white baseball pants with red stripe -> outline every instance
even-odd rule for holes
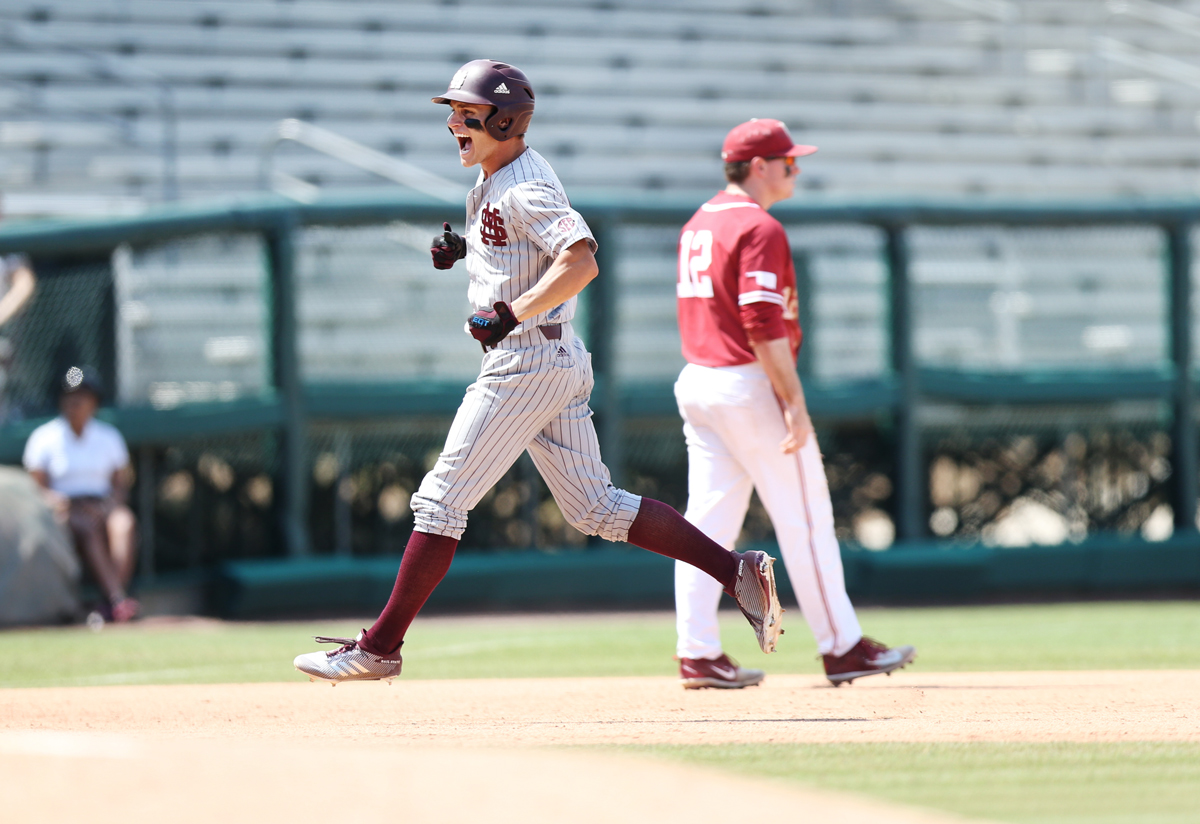
[[[756,489],[771,519],[791,583],[821,654],[843,655],[863,637],[856,615],[846,592],[839,546],[835,536],[832,506],[818,444],[812,435],[798,453],[784,454],[778,448],[786,433],[783,415],[767,375],[759,363],[714,368],[688,364],[675,384],[676,399],[683,419],[689,459],[689,495],[686,519],[725,548],[732,550],[743,526],[752,490]],[[714,658],[722,653],[717,614],[722,588],[716,580],[688,563],[676,562],[675,577],[678,643],[676,652],[680,658]]]

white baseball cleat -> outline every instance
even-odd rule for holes
[[[359,642],[365,633],[361,632],[353,639],[318,636],[313,639],[318,643],[334,643],[342,645],[337,649],[326,652],[313,652],[300,655],[295,658],[294,665],[297,670],[309,676],[310,681],[320,680],[328,682],[334,686],[345,681],[363,681],[382,680],[389,683],[401,673],[402,659],[398,651],[387,656],[378,656],[359,648]]]
[[[778,597],[773,571],[774,558],[762,551],[749,551],[738,554],[738,571],[734,586],[735,596],[739,607],[755,631],[760,647],[764,653],[774,652],[778,637],[784,633],[781,624],[782,610]]]

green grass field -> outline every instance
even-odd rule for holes
[[[1148,602],[979,607],[860,610],[860,618],[866,632],[887,642],[916,644],[920,652],[917,667],[929,671],[1058,670],[1069,669],[1200,669],[1200,604],[1185,602]],[[0,670],[0,688],[118,684],[259,682],[300,679],[289,664],[296,654],[313,650],[314,634],[354,636],[363,622],[327,621],[318,623],[218,623],[117,627],[94,633],[79,627],[0,632],[0,659],[14,664]],[[441,678],[669,675],[675,673],[673,616],[665,612],[637,616],[593,614],[495,618],[417,619],[404,648],[406,678]],[[813,641],[798,614],[787,615],[791,629],[770,661],[771,673],[819,673]],[[726,650],[741,660],[754,663],[761,655],[740,614],[722,613]]]
[[[607,749],[635,752],[1001,821],[1059,823],[1200,822],[1200,745],[1156,743],[1104,744],[993,744],[666,745]],[[1066,669],[1200,669],[1200,604],[1177,601],[869,610],[859,613],[866,632],[891,643],[915,643],[921,651],[915,671],[1061,670]],[[0,632],[0,688],[169,683],[214,683],[301,680],[289,665],[294,654],[314,649],[312,634],[354,634],[362,622],[335,621],[315,623],[161,623],[91,632],[81,627]],[[646,614],[419,619],[405,647],[405,678],[450,678],[639,675],[674,676],[672,615]],[[819,673],[811,638],[797,615],[768,669],[773,673]],[[723,615],[725,642],[732,655],[757,664],[761,657],[739,614]]]
[[[832,790],[838,790],[980,818],[1026,824],[1177,824],[1200,821],[1200,744],[1162,743],[1080,744],[986,743],[869,744],[662,746],[613,748]]]

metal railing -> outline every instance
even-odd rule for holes
[[[461,203],[466,193],[460,185],[427,171],[421,167],[396,159],[344,136],[298,119],[291,118],[282,120],[274,127],[261,155],[259,173],[259,189],[271,190],[302,203],[314,203],[320,196],[320,187],[310,182],[274,168],[275,152],[284,142],[293,142],[442,201],[457,204]]]
[[[1160,79],[1186,86],[1194,90],[1200,90],[1200,66],[1147,49],[1138,47],[1111,36],[1096,35],[1093,39],[1096,56],[1103,61],[1133,69]],[[1123,17],[1159,26],[1169,31],[1200,38],[1200,17],[1147,0],[1107,0],[1105,27],[1110,28],[1113,20]]]
[[[1192,534],[1196,528],[1198,469],[1192,298],[1192,231],[1200,222],[1200,198],[1175,200],[1070,204],[954,202],[866,203],[785,203],[772,211],[785,224],[857,224],[878,227],[886,238],[888,372],[874,379],[808,388],[813,414],[834,417],[885,415],[891,422],[894,474],[894,519],[898,546],[926,538],[924,495],[927,487],[920,445],[919,407],[929,401],[1020,404],[1152,398],[1170,405],[1172,504],[1177,534]],[[1156,225],[1165,238],[1165,282],[1169,287],[1169,355],[1165,368],[1121,371],[1063,370],[1051,376],[925,369],[914,356],[914,291],[910,269],[909,230],[915,226],[1037,226]],[[348,226],[402,220],[442,220],[444,201],[425,195],[392,192],[371,198],[323,197],[306,204],[271,195],[212,206],[165,208],[142,217],[89,221],[53,221],[0,226],[0,253],[21,251],[34,255],[109,255],[122,244],[136,245],[206,233],[255,233],[265,240],[269,286],[270,391],[261,397],[167,409],[131,408],[116,410],[116,418],[134,443],[164,443],[199,432],[275,431],[278,452],[275,503],[290,555],[303,556],[310,551],[307,534],[308,491],[306,444],[308,421],[314,417],[361,416],[386,410],[389,415],[451,413],[461,398],[461,387],[430,386],[427,382],[355,388],[305,386],[297,346],[297,233],[305,226]],[[593,404],[607,461],[619,470],[622,418],[629,414],[675,414],[669,386],[621,386],[614,377],[617,280],[601,276],[588,288],[584,318],[597,381]],[[614,231],[623,223],[681,226],[696,208],[693,202],[633,197],[575,203],[598,237],[600,271],[616,269]],[[0,430],[0,459],[14,460],[32,423]]]

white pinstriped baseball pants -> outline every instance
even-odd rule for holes
[[[586,534],[597,534],[610,541],[625,542],[642,498],[612,486],[608,468],[603,464],[588,402],[594,384],[590,355],[569,324],[563,324],[561,340],[547,340],[538,329],[510,336],[484,355],[480,376],[466,391],[435,467],[425,477],[411,501],[417,531],[459,539],[466,527],[468,514],[509,469],[523,451],[527,450],[567,521]]]
[[[766,372],[757,362],[742,366],[711,368],[688,364],[675,384],[676,397],[683,420],[689,460],[689,499],[685,518],[723,547],[732,550],[743,525],[752,490],[756,489],[771,519],[798,602],[822,653],[845,654],[862,636],[854,609],[847,595],[828,488],[817,440],[812,436],[798,453],[785,456],[778,448],[786,433],[783,416]],[[687,563],[676,561],[675,574],[678,643],[677,655],[682,658],[714,658],[722,653],[717,614],[722,586],[710,576]]]

